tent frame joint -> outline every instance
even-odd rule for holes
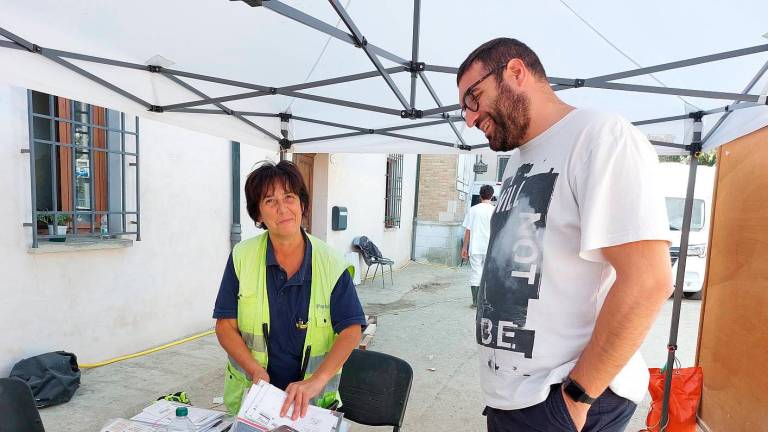
[[[457,148],[461,150],[471,151],[472,149],[473,148],[469,145],[465,144],[460,144],[456,146],[458,147]]]
[[[701,121],[706,114],[704,111],[696,111],[688,114],[689,118],[693,119],[695,121]]]
[[[367,47],[368,43],[367,39],[363,36],[361,35],[359,39],[355,33],[353,33],[352,36],[354,39],[354,45],[356,48],[360,48]]]
[[[401,110],[400,114],[401,118],[408,119],[419,119],[423,118],[423,112],[424,111],[412,108],[411,109]]]
[[[283,138],[278,141],[278,142],[282,151],[286,151],[290,149],[292,145],[292,141],[287,139],[288,138]]]
[[[279,113],[278,114],[281,122],[287,122],[292,118],[292,114],[290,113],[281,113],[283,112]]]
[[[150,105],[148,109],[148,111],[158,113],[163,113],[164,111],[164,110],[163,106],[155,105]]]
[[[243,2],[252,7],[258,7],[262,6],[262,4],[263,0],[242,0]],[[237,0],[229,0],[232,1],[239,1]]]
[[[424,62],[411,61],[408,65],[405,66],[405,70],[408,72],[422,72],[426,70],[426,63]]]
[[[162,73],[163,71],[163,67],[158,65],[147,65],[147,70],[152,73]]]
[[[693,157],[697,157],[701,154],[703,147],[703,146],[702,142],[692,142],[690,145],[686,146],[686,150],[688,150]]]

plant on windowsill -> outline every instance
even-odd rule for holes
[[[56,235],[63,236],[67,234],[68,230],[68,225],[72,218],[68,215],[64,214],[57,214],[56,217]],[[49,225],[49,230],[51,228]]]
[[[38,214],[37,217],[37,225],[38,233],[41,233],[41,230],[43,230],[47,227],[45,226],[52,227],[53,217],[53,215],[45,214]]]
[[[69,228],[68,224],[71,220],[71,216],[64,214],[53,215],[47,214],[42,214],[37,216],[37,221],[42,224],[47,224],[48,228],[48,234],[52,236],[54,235],[61,236],[65,236],[67,233]]]

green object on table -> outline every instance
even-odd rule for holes
[[[163,399],[169,401],[182,403],[192,405],[188,397],[186,392],[182,391],[180,392],[172,393],[159,397],[157,400]]]
[[[57,237],[50,237],[48,240],[51,242],[64,242],[66,241],[66,237],[64,236],[61,236]]]

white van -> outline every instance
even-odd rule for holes
[[[687,253],[686,269],[685,273],[683,291],[686,298],[695,299],[700,299],[704,280],[707,249],[709,236],[711,205],[715,171],[715,167],[699,166],[697,172]],[[684,206],[690,165],[679,163],[661,163],[661,176],[666,198],[666,204],[670,227],[671,253],[673,279],[677,274],[677,264],[680,252],[680,245]]]

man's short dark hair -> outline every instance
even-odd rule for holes
[[[488,185],[482,185],[480,189],[480,196],[482,200],[488,200],[492,198],[494,194],[494,190],[492,186]]]
[[[280,183],[285,191],[295,193],[299,197],[302,208],[302,215],[305,216],[309,205],[309,194],[304,181],[296,165],[289,161],[283,160],[276,164],[270,161],[263,161],[249,174],[246,180],[244,189],[248,214],[259,228],[267,229],[266,225],[258,221],[260,216],[259,205],[266,195],[272,192],[276,184]]]
[[[471,52],[461,65],[457,73],[457,85],[465,72],[474,62],[479,61],[488,70],[508,62],[512,59],[516,58],[520,59],[535,77],[541,80],[546,80],[547,76],[544,68],[540,60],[534,51],[524,43],[516,39],[510,38],[496,38],[481,45]],[[503,76],[503,68],[495,73],[496,81],[500,82]]]

